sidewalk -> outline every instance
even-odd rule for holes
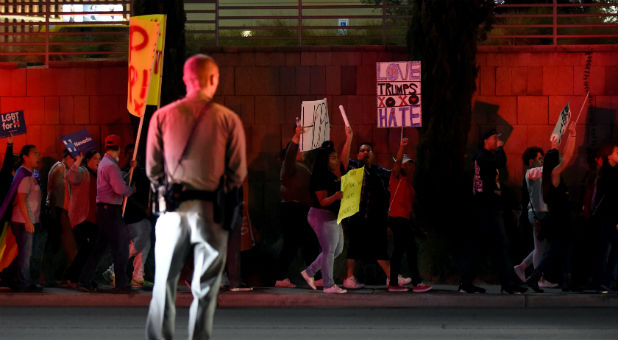
[[[519,295],[500,295],[498,286],[482,286],[487,289],[487,294],[464,294],[456,292],[458,286],[444,285],[435,285],[431,292],[418,294],[410,292],[406,293],[388,293],[384,287],[375,286],[339,295],[324,294],[320,291],[312,291],[307,289],[265,288],[256,287],[251,292],[238,292],[222,291],[218,298],[219,307],[226,308],[257,307],[315,307],[341,308],[358,307],[362,308],[383,307],[401,308],[406,307],[422,307],[515,308],[570,308],[574,307],[591,308],[618,308],[618,297],[617,293],[604,294],[582,293],[564,293],[558,289],[546,289],[544,294],[530,293]],[[61,306],[144,307],[150,304],[151,292],[138,290],[131,294],[87,293],[61,288],[47,288],[41,293],[16,293],[4,288],[0,290],[0,307],[31,306]],[[176,306],[188,308],[193,298],[186,287],[179,287]]]

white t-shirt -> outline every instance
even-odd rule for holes
[[[41,190],[39,185],[34,177],[31,176],[23,178],[18,187],[17,194],[26,194],[26,204],[30,220],[33,224],[40,223]],[[20,210],[17,203],[17,197],[15,197],[11,221],[19,223],[26,223],[25,219]]]
[[[534,208],[534,212],[547,212],[548,208],[543,199],[542,176],[542,167],[528,169],[525,175],[526,182],[530,200],[528,207],[529,211],[532,212]]]

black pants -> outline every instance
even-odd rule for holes
[[[398,286],[398,276],[401,270],[401,264],[404,253],[407,254],[407,261],[413,285],[415,285],[422,282],[418,267],[418,250],[413,229],[412,221],[408,219],[397,217],[389,217],[388,224],[393,234],[393,250],[390,261],[390,285],[394,286]]]
[[[281,202],[280,206],[281,226],[280,226],[283,238],[283,247],[278,260],[278,270],[276,279],[281,280],[289,277],[289,268],[295,257],[299,248],[301,249],[303,261],[307,265],[311,264],[318,255],[320,251],[319,243],[315,234],[308,222],[307,218],[309,207],[303,204],[295,202]]]
[[[492,254],[492,259],[495,267],[497,266],[500,273],[500,282],[502,286],[507,286],[515,282],[512,263],[509,256],[508,245],[503,218],[501,210],[486,203],[481,204],[477,207],[478,219],[478,229],[470,232],[467,242],[467,253],[463,262],[462,285],[471,285],[477,274],[481,261],[481,253],[488,252]]]
[[[66,279],[72,282],[78,282],[80,273],[83,269],[96,241],[98,233],[98,229],[96,224],[86,221],[84,221],[73,228],[74,235],[78,248],[78,252],[73,261],[68,268],[65,275]]]
[[[84,285],[90,285],[94,279],[96,268],[104,254],[108,246],[111,246],[114,265],[116,287],[121,289],[130,287],[126,271],[128,261],[129,247],[129,236],[128,229],[122,218],[122,206],[118,205],[103,204],[97,203],[96,208],[96,214],[98,229],[97,238],[93,249],[88,258],[79,278],[80,283]]]

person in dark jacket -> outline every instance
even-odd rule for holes
[[[464,268],[459,291],[467,293],[485,293],[484,289],[473,284],[477,269],[480,263],[480,256],[479,249],[491,247],[494,254],[494,259],[498,262],[500,269],[500,275],[501,291],[511,294],[524,292],[526,289],[515,284],[515,276],[509,256],[508,245],[501,208],[502,190],[499,180],[499,171],[506,168],[506,155],[503,149],[504,143],[499,139],[499,135],[496,129],[490,129],[481,136],[481,148],[473,159],[474,165],[473,191],[474,203],[477,209],[478,223],[478,236],[474,239],[479,244],[467,244],[470,249],[470,253]]]

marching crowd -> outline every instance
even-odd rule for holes
[[[39,151],[34,145],[23,145],[18,157],[13,154],[13,137],[9,138],[0,176],[0,197],[4,197],[0,210],[4,230],[0,238],[7,245],[7,224],[14,238],[16,249],[4,249],[0,264],[0,283],[18,291],[42,291],[41,283],[52,286],[58,284],[90,292],[97,290],[95,275],[107,249],[111,248],[112,260],[104,275],[117,292],[128,292],[132,289],[153,286],[145,278],[144,267],[154,240],[151,188],[145,169],[133,160],[119,167],[121,137],[110,135],[105,138],[103,155],[94,150],[74,157],[68,150],[51,168],[45,182],[38,173],[41,163]],[[358,267],[367,262],[377,263],[386,276],[386,287],[389,292],[427,292],[433,288],[422,279],[419,269],[418,242],[428,235],[415,221],[414,161],[407,155],[408,139],[402,138],[391,170],[377,165],[371,142],[360,142],[355,159],[350,158],[353,135],[351,127],[345,127],[346,140],[341,151],[336,150],[333,141],[326,141],[308,157],[298,149],[303,127],[297,126],[291,140],[282,152],[280,203],[283,248],[278,258],[276,287],[296,288],[289,271],[297,251],[301,249],[306,268],[299,273],[311,289],[322,288],[324,293],[342,293],[365,286],[355,275]],[[461,260],[460,293],[485,293],[475,282],[485,250],[492,250],[502,292],[510,294],[560,287],[566,291],[590,289],[599,292],[615,291],[618,260],[618,145],[612,143],[590,151],[581,204],[575,210],[563,174],[575,158],[576,131],[570,125],[562,141],[552,138],[552,148],[545,153],[540,147],[530,147],[523,154],[524,172],[519,230],[529,230],[535,248],[518,264],[513,266],[503,204],[504,186],[499,172],[506,168],[506,155],[498,132],[492,128],[481,135],[479,152],[473,157],[472,201],[473,232],[482,236],[466,244],[467,250]],[[363,175],[359,212],[337,223],[342,197],[342,176],[352,169],[362,169]],[[335,277],[334,260],[344,252],[345,239],[346,277]],[[585,243],[587,266],[573,266],[573,254],[581,254],[581,243]],[[584,229],[586,237],[574,243],[575,229]],[[126,159],[131,160],[135,147],[129,144],[124,150]],[[133,257],[132,278],[127,277],[127,268]],[[388,228],[392,235],[392,250],[389,255]],[[46,199],[42,197],[41,182],[46,183]],[[205,56],[203,63],[216,65]],[[402,269],[404,254],[408,268]],[[192,148],[197,158],[200,151]]]

